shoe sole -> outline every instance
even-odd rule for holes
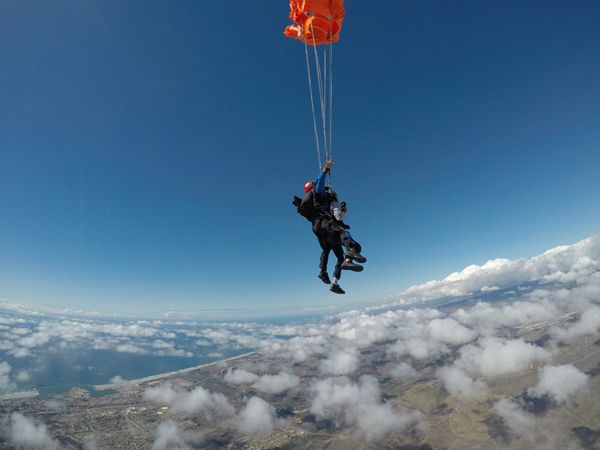
[[[342,264],[341,268],[344,270],[351,270],[349,271],[359,272],[363,271],[364,268],[362,266],[356,265],[348,267],[349,266],[343,266]]]
[[[346,258],[347,258],[362,264],[366,262],[367,262],[367,258],[361,255],[359,256],[354,256],[350,254],[345,255],[345,257]]]
[[[331,292],[334,293],[338,294],[342,295],[340,294],[345,294],[345,291],[341,292],[337,291],[334,291],[330,289]]]

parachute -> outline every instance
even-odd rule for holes
[[[286,36],[297,39],[310,45],[330,44],[339,40],[339,35],[344,17],[345,12],[344,7],[343,0],[290,0],[290,19],[296,23],[287,27],[284,32]]]
[[[290,0],[290,19],[296,23],[285,28],[284,35],[298,40],[304,43],[310,100],[312,111],[314,138],[319,167],[323,168],[323,162],[332,159],[332,137],[333,97],[333,43],[340,39],[340,33],[345,13],[343,0]],[[316,76],[320,109],[320,119],[323,131],[318,131],[312,80],[314,74]],[[308,46],[313,47],[314,61],[314,67],[311,67]],[[324,151],[324,161],[322,158],[321,151],[322,147]]]

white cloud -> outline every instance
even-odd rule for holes
[[[480,288],[481,292],[493,292],[499,290],[500,288],[496,286],[484,286]]]
[[[152,342],[152,347],[158,349],[170,349],[174,348],[174,344],[172,343],[168,343],[162,340],[156,340]]]
[[[31,378],[31,376],[26,370],[22,369],[17,373],[16,378],[16,379],[19,383],[23,383],[29,381]]]
[[[0,340],[0,350],[5,351],[9,351],[14,349],[15,347],[14,343],[8,340]]]
[[[511,286],[536,280],[571,283],[579,281],[600,269],[600,236],[594,236],[568,246],[559,246],[531,259],[518,259],[513,261],[501,258],[491,260],[482,265],[471,265],[459,272],[452,273],[442,280],[435,280],[419,285],[414,285],[394,297],[399,303],[407,303],[451,297],[457,297],[487,290],[489,293],[490,287],[498,288]]]
[[[169,405],[173,411],[185,414],[202,413],[207,417],[214,419],[221,417],[228,417],[233,415],[235,410],[226,397],[220,393],[213,393],[199,386],[190,391],[186,391],[168,381],[157,386],[146,389],[144,393],[144,398],[153,401]]]
[[[19,324],[23,324],[27,323],[26,319],[14,317],[0,316],[0,324],[11,325]],[[0,306],[4,308],[5,307],[7,306],[7,302],[0,300]]]
[[[11,381],[10,377],[10,373],[12,369],[9,363],[2,361],[4,362],[0,362],[0,393],[5,393],[15,391],[16,387],[15,383]]]
[[[181,357],[192,357],[193,353],[189,351],[182,349],[178,349],[173,342],[166,342],[160,339],[152,341],[152,346],[154,349],[158,349],[153,352],[153,355],[158,356]]]
[[[284,372],[274,375],[267,374],[260,376],[241,368],[237,369],[233,369],[229,368],[224,377],[224,381],[230,384],[242,385],[243,384],[254,384],[256,389],[259,391],[272,394],[278,394],[299,385],[300,379],[295,375]]]
[[[32,331],[28,328],[18,327],[19,328],[14,328],[10,330],[12,334],[19,335],[25,335],[30,333]]]
[[[508,340],[495,337],[483,337],[476,343],[463,346],[459,351],[459,356],[451,365],[438,369],[437,374],[446,389],[452,395],[459,398],[481,397],[486,391],[486,385],[482,380],[474,379],[481,376],[489,378],[511,374],[520,372],[529,368],[531,364],[551,360],[551,355],[547,350],[526,342],[521,339]]]
[[[182,349],[178,349],[172,348],[171,349],[165,350],[161,350],[153,352],[153,355],[157,356],[166,357],[184,357],[189,358],[193,357],[193,353]]]
[[[128,325],[110,323],[108,324],[94,324],[92,328],[96,333],[105,333],[113,336],[128,337],[153,337],[160,333],[156,327],[144,326],[137,324],[126,324]],[[83,324],[78,323],[80,328]]]
[[[255,374],[244,369],[228,369],[224,377],[225,382],[238,385],[241,384],[252,384],[258,380],[259,376]]]
[[[567,402],[572,399],[575,394],[586,387],[588,382],[589,377],[571,364],[557,366],[545,366],[539,369],[539,384],[534,388],[529,390],[530,395],[537,396],[549,395],[555,402],[559,404]]]
[[[493,377],[515,373],[528,369],[531,363],[550,361],[551,355],[547,350],[526,342],[519,338],[510,340],[494,337],[483,337],[475,344],[469,344],[462,347],[459,352],[460,356],[453,364],[471,374],[480,374],[486,377]]]
[[[275,408],[270,404],[262,399],[257,397],[251,397],[240,412],[237,421],[237,427],[238,431],[244,434],[254,434],[270,432],[276,427],[278,422],[277,420]]]
[[[46,425],[42,423],[37,424],[31,419],[17,412],[13,412],[3,425],[3,431],[9,442],[17,448],[36,450],[59,450],[58,442],[53,439],[48,432]]]
[[[110,349],[110,343],[109,343],[105,340],[101,338],[94,338],[91,347],[95,350],[106,350]]]
[[[50,340],[51,336],[43,332],[37,332],[27,336],[26,336],[18,340],[17,344],[23,347],[32,348],[41,346],[45,344]]]
[[[423,424],[421,414],[417,411],[413,411],[403,408],[395,408],[390,404],[381,401],[381,394],[376,378],[369,376],[361,377],[360,384],[355,384],[345,377],[328,378],[314,383],[310,389],[312,396],[310,411],[320,419],[332,419],[339,426],[368,440],[381,438],[390,433],[405,431],[411,429],[420,430]]]
[[[445,344],[418,335],[411,337],[405,337],[400,339],[394,344],[389,347],[389,353],[400,356],[407,354],[418,360],[422,360],[430,358],[449,351],[449,350]],[[414,331],[419,332],[418,329]]]
[[[480,397],[486,393],[486,385],[480,380],[474,380],[467,375],[464,371],[454,366],[441,367],[436,373],[443,383],[446,390],[453,396],[461,399],[475,397]]]
[[[295,375],[283,372],[276,375],[262,375],[255,384],[256,389],[259,391],[272,394],[278,394],[295,387],[300,384],[300,378]]]
[[[409,364],[405,362],[403,362],[391,368],[390,375],[395,378],[406,379],[414,377],[417,375],[417,371]]]
[[[575,323],[567,327],[566,329],[562,328],[556,328],[552,330],[552,334],[558,339],[564,341],[569,342],[580,336],[587,335],[592,335],[598,333],[600,330],[600,307],[592,307],[581,314],[580,319]]]
[[[476,330],[479,334],[486,335],[491,335],[495,333],[497,329],[507,326],[516,326],[541,321],[549,320],[562,314],[564,311],[560,304],[550,302],[545,296],[531,301],[516,301],[508,305],[503,305],[499,307],[490,305],[489,303],[479,302],[471,308],[466,310],[461,308],[454,312],[451,316],[463,324],[470,326]]]
[[[396,328],[387,333],[389,337],[398,336],[397,341],[389,347],[389,353],[396,356],[409,355],[418,360],[428,359],[450,351],[447,345],[458,345],[471,341],[477,337],[477,333],[461,324],[452,318],[444,317],[440,311],[427,309],[423,310],[410,310],[396,314]]]
[[[209,345],[216,345],[222,348],[238,349],[249,348],[258,348],[260,344],[260,339],[256,336],[257,332],[255,324],[239,324],[241,323],[228,324],[224,323],[217,326],[200,330],[194,333],[202,339],[196,340],[196,345],[204,346]]]
[[[451,318],[445,318],[443,319],[433,319],[427,324],[428,332],[432,339],[439,342],[454,345],[464,344],[465,343],[471,341],[477,337],[477,334],[473,331],[465,327]]]
[[[132,382],[126,379],[125,379],[119,375],[118,375],[116,376],[115,376],[110,379],[110,383],[116,385],[117,389],[125,390],[129,390],[133,388],[136,384]]]
[[[154,441],[152,446],[152,450],[190,450],[203,441],[203,435],[197,432],[185,431],[180,430],[175,422],[168,420],[170,421],[161,422],[156,429],[154,435]]]
[[[160,423],[155,432],[155,439],[151,450],[191,450],[191,449],[180,435],[180,432],[175,422],[170,421]]]
[[[321,361],[320,370],[324,373],[330,375],[347,375],[353,373],[358,368],[359,360],[359,355],[356,349],[350,347],[333,351],[327,359]]]
[[[514,435],[521,436],[529,434],[533,428],[537,427],[537,420],[535,416],[523,410],[517,403],[512,400],[504,398],[497,402],[494,406],[495,409],[508,426],[510,430]]]
[[[116,350],[117,352],[128,353],[144,355],[149,353],[148,350],[142,348],[136,345],[129,343],[126,344],[116,345]]]
[[[6,350],[12,356],[21,358],[29,357],[53,347],[57,348],[62,351],[84,347],[96,350],[112,350],[120,352],[144,355],[151,353],[156,356],[167,357],[192,357],[193,353],[187,348],[177,348],[173,342],[169,342],[168,339],[176,338],[177,334],[168,328],[169,324],[153,323],[144,321],[121,323],[83,319],[70,319],[46,317],[38,322],[33,321],[31,328],[17,327],[10,333],[3,336],[9,338],[0,340],[0,350]],[[154,338],[151,342],[147,338]]]
[[[15,349],[8,351],[8,353],[16,358],[23,358],[28,357],[33,355],[33,353],[27,348],[15,348]]]
[[[59,411],[64,411],[66,407],[66,405],[65,401],[61,400],[52,399],[48,399],[43,402],[44,406],[52,410]]]
[[[332,326],[329,331],[332,335],[338,339],[348,341],[354,346],[361,348],[365,348],[375,343],[385,341],[389,339],[388,329],[397,321],[397,315],[393,312],[388,312],[378,315],[370,315],[363,312],[355,311],[340,314],[339,321]]]
[[[290,358],[298,362],[304,362],[312,357],[322,355],[327,353],[327,346],[329,342],[328,337],[325,332],[319,331],[324,334],[308,336],[297,336],[288,340],[269,338],[260,340],[259,349],[262,353],[269,355],[280,354],[285,357]]]

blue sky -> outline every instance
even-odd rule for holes
[[[289,201],[316,172],[303,45],[282,36],[289,8],[285,1],[252,2],[64,1],[5,0],[0,7],[0,297],[36,305],[92,309],[120,313],[154,313],[169,309],[194,310],[229,308],[270,310],[375,299],[490,258],[531,256],[558,244],[574,242],[599,231],[600,211],[600,4],[593,2],[378,1],[376,7],[348,0],[342,37],[334,52],[334,186],[351,207],[347,220],[369,259],[363,274],[343,274],[344,297],[331,294],[317,279],[319,249],[307,222],[296,214]]]

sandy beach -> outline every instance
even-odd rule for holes
[[[155,381],[191,372],[200,369],[215,365],[226,363],[256,354],[258,352],[250,352],[244,354],[222,360],[217,361],[175,371],[168,372],[132,380],[127,380],[128,384],[141,384],[146,382]],[[117,390],[121,384],[117,383],[112,383],[110,384],[98,385],[93,387],[96,391]]]

